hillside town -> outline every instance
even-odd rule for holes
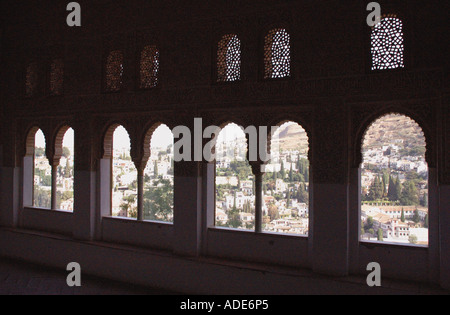
[[[127,152],[121,152],[113,161],[113,181],[112,216],[137,218],[137,171]],[[146,201],[149,202],[148,197],[149,193],[159,186],[164,185],[173,190],[173,159],[168,155],[158,153],[165,153],[165,149],[157,152],[147,163],[144,173],[144,220],[158,220],[157,216],[149,213],[150,209],[146,209]],[[170,214],[166,219],[160,218],[158,219],[170,222],[173,220],[173,214]],[[167,200],[169,210],[173,212],[173,201]]]
[[[407,117],[396,115],[391,115],[373,126],[366,136],[369,140],[365,144],[363,155],[364,159],[361,172],[361,239],[378,241],[424,245],[428,245],[428,168],[425,159],[425,142],[419,126]],[[390,137],[381,137],[381,126],[388,133]]]
[[[309,165],[307,157],[307,150],[308,146],[304,130],[299,125],[290,123],[280,127],[275,141],[280,141],[276,147],[280,149],[272,152],[271,160],[265,166],[265,172],[263,180],[262,203],[262,228],[264,232],[295,234],[304,236],[308,235],[309,223]],[[244,134],[237,134],[234,139],[218,143],[216,150],[220,159],[217,159],[216,168],[216,225],[226,227],[249,230],[254,229],[255,219],[255,184],[251,168],[245,158],[247,147]]]
[[[74,159],[70,152],[69,148],[65,147],[63,155],[60,160],[60,163],[57,169],[56,188],[57,188],[56,197],[56,207],[58,210],[73,211],[74,200],[73,189],[74,184],[73,173]],[[51,203],[52,169],[44,153],[44,148],[36,148],[34,178],[34,206],[40,208],[51,208]]]
[[[172,138],[168,138],[163,145],[152,145],[150,158],[147,163],[144,172],[143,216],[143,220],[173,222],[173,185],[174,181],[173,160],[173,149]],[[112,177],[113,181],[112,188],[112,216],[122,217],[137,218],[137,170],[129,154],[129,146],[115,146],[114,153]]]

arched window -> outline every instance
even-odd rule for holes
[[[372,66],[372,70],[380,70],[402,68],[404,67],[404,51],[403,28],[403,24],[401,20],[395,17],[388,16],[381,19],[380,23],[374,26],[372,31],[371,38]]]
[[[56,59],[52,61],[50,68],[50,95],[61,95],[62,93],[63,88],[64,66],[62,59]]]
[[[152,134],[150,145],[150,149],[151,155],[144,172],[143,216],[144,220],[160,221],[167,222],[173,222],[174,186],[174,138],[172,133],[168,126],[161,124]]]
[[[35,133],[34,166],[33,191],[33,205],[34,207],[51,209],[52,189],[52,168],[46,155],[46,141],[43,133],[40,129]]]
[[[280,233],[284,233],[307,236],[309,229],[309,167],[308,152],[309,148],[308,139],[306,132],[299,124],[292,122],[287,122],[277,128],[271,139],[271,159],[265,166],[265,173],[263,178],[262,231],[267,232]]]
[[[231,34],[223,36],[218,44],[217,61],[217,66],[218,76],[217,80],[220,82],[225,82],[236,81],[240,80],[241,56],[241,43],[237,35]]]
[[[130,156],[130,139],[128,133],[124,127],[118,126],[115,130],[113,135],[112,156],[112,201],[111,212],[112,216],[121,217],[137,218],[137,171],[135,165]]]
[[[264,58],[265,68],[264,77],[265,79],[280,78],[289,77],[291,74],[291,59],[290,36],[288,32],[284,29],[273,29],[267,34],[265,38],[264,51]]]
[[[245,134],[241,127],[233,123],[226,126],[222,129],[217,138],[215,149],[216,159],[216,176],[215,180],[216,188],[216,202],[215,225],[218,226],[240,229],[254,229],[255,223],[255,183],[251,168],[247,159],[247,142]]]
[[[57,180],[56,178],[57,185],[56,208],[61,210],[72,211],[74,210],[74,130],[70,127],[64,134],[63,140],[61,144],[57,143],[56,145],[61,146],[62,151],[60,160],[57,172]]]
[[[145,46],[141,53],[140,66],[140,88],[145,89],[149,88],[156,87],[158,83],[159,63],[159,52],[156,46],[151,46],[147,45],[149,46]]]
[[[109,53],[106,63],[106,91],[113,92],[120,91],[122,87],[123,80],[123,73],[124,69],[123,64],[123,54],[120,50],[116,50]]]
[[[413,244],[428,245],[428,167],[425,159],[426,145],[425,138],[421,128],[417,123],[408,117],[396,114],[390,114],[376,120],[367,130],[363,140],[363,163],[361,169],[361,227],[360,240],[381,241],[402,244]]]
[[[38,79],[38,67],[37,63],[33,62],[28,65],[26,69],[25,88],[25,95],[26,97],[30,97],[34,96],[37,91]]]

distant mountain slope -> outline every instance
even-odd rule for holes
[[[367,131],[364,138],[363,145],[364,149],[368,149],[385,145],[397,145],[401,148],[409,148],[425,146],[425,139],[421,128],[416,122],[406,116],[398,115],[388,115],[379,119],[372,124]]]
[[[308,138],[306,132],[302,127],[297,124],[292,123],[288,123],[283,125],[277,130],[276,134],[278,134],[279,140],[280,151],[295,150],[299,150],[302,154],[306,154],[308,150]]]

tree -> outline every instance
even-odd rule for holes
[[[51,186],[52,184],[52,176],[50,175],[45,175],[41,176],[41,182],[42,186]]]
[[[248,179],[248,178],[251,174],[251,168],[249,165],[248,161],[232,161],[230,164],[230,171],[231,169],[233,175],[237,176],[239,179],[244,180]]]
[[[248,200],[244,202],[243,207],[243,212],[246,213],[254,213],[254,209],[251,206],[251,204],[249,200]]]
[[[401,200],[400,199],[401,195],[403,188],[403,187],[399,178],[397,174],[397,177],[395,181],[395,188],[396,196],[394,198],[396,197],[395,201]]]
[[[156,160],[154,163],[154,174],[155,178],[157,178],[159,174],[158,169],[158,164]]]
[[[416,244],[418,239],[416,235],[411,234],[409,237],[409,242],[412,244]]]
[[[132,195],[131,195],[123,198],[124,203],[121,203],[120,207],[122,211],[126,214],[127,217],[136,218],[137,218],[137,210],[133,205],[136,199],[136,197]]]
[[[424,207],[428,207],[428,193],[425,192],[423,196],[423,199],[421,201],[421,205]]]
[[[144,216],[145,220],[162,220],[170,223],[173,219],[173,187],[171,181],[166,179],[160,179],[154,181],[154,186],[147,190],[144,194],[143,208]]]
[[[72,191],[63,191],[61,195],[61,200],[64,201],[71,199],[74,197],[74,192]]]
[[[393,176],[390,175],[389,177],[389,181],[388,192],[387,196],[390,201],[398,201],[399,199],[399,193],[397,190],[398,187],[396,181]]]
[[[72,168],[70,166],[68,161],[66,161],[66,164],[64,170],[64,177],[66,178],[70,178],[71,176]]]
[[[373,219],[371,216],[369,216],[366,221],[366,223],[364,227],[366,231],[372,229],[374,220]]]
[[[401,194],[400,201],[402,205],[407,206],[418,205],[419,203],[419,197],[417,188],[414,183],[413,181],[407,181],[403,189]]]
[[[379,228],[378,231],[378,235],[377,240],[379,241],[383,241],[383,232],[381,228]]]
[[[291,193],[290,191],[290,187],[288,187],[286,201],[286,206],[288,209],[290,202],[290,200],[291,196],[290,198]]]
[[[228,226],[234,228],[238,228],[240,227],[242,223],[240,219],[239,212],[233,212],[229,214]]]
[[[239,211],[236,206],[236,192],[234,192],[234,195],[233,206],[228,213],[228,223],[227,221],[228,227],[237,228],[241,227],[242,222],[241,221]]]
[[[41,157],[45,156],[45,148],[36,147],[35,150],[35,157]]]
[[[62,156],[66,158],[68,158],[71,154],[71,152],[69,148],[67,147],[63,147],[63,149]]]
[[[283,180],[284,182],[285,178],[286,175],[283,160],[281,163],[280,175],[282,180]]]
[[[307,159],[301,158],[297,160],[297,166],[298,172],[301,176],[302,180],[298,180],[300,181],[309,182],[309,162]]]
[[[39,188],[40,187],[35,187],[34,192],[34,205],[35,207],[44,208],[50,208],[51,200],[50,192],[45,191]]]
[[[379,176],[376,176],[369,189],[369,199],[373,201],[382,199],[383,195],[383,192],[382,181],[381,181]]]
[[[388,191],[386,187],[390,184],[389,183],[390,175],[389,170],[383,170],[382,179],[382,185],[383,197],[386,197],[388,195]]]
[[[415,209],[413,217],[413,220],[416,224],[420,222],[420,218],[419,214],[418,209]]]
[[[305,186],[305,183],[301,182],[298,187],[297,194],[297,198],[299,202],[309,204],[309,196]]]
[[[401,216],[401,222],[405,222],[405,215],[404,210],[402,207]]]

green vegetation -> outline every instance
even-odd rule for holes
[[[370,186],[367,194],[362,196],[363,198],[363,203],[379,203],[391,205],[415,206],[423,205],[427,195],[424,195],[422,199],[420,196],[418,187],[420,182],[417,178],[408,179],[402,184],[398,176],[395,177],[389,173],[387,181],[384,176],[377,175]]]
[[[153,181],[153,186],[150,187],[144,192],[143,209],[144,220],[152,220],[169,222],[173,222],[173,216],[172,218],[173,210],[173,187],[171,181],[166,179],[157,179]]]

